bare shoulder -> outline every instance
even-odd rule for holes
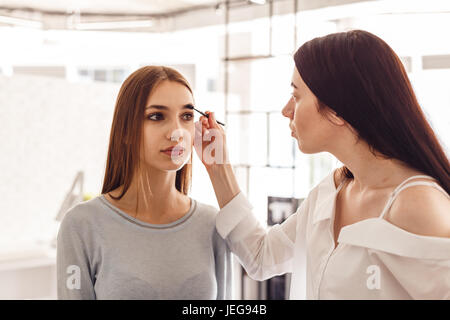
[[[441,237],[450,237],[450,199],[446,194],[434,187],[425,185],[417,185],[406,188],[399,193],[392,206],[386,219],[391,223],[409,232],[419,235]]]

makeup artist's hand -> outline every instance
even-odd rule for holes
[[[194,146],[199,157],[205,166],[211,180],[218,203],[221,209],[240,192],[240,189],[232,167],[228,159],[228,155],[226,143],[226,137],[224,129],[217,123],[214,113],[206,111],[209,117],[201,116],[198,122],[195,123],[195,131]]]
[[[229,163],[226,142],[226,135],[223,127],[216,122],[216,118],[214,112],[205,111],[210,117],[201,116],[198,122],[195,123],[195,133],[194,146],[198,156],[205,166],[207,170],[212,168],[215,166]]]

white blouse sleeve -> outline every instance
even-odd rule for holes
[[[424,259],[405,257],[383,253],[377,253],[380,259],[393,275],[401,286],[408,292],[412,299],[421,300],[427,299],[438,300],[450,300],[450,259]]]
[[[216,221],[216,225],[218,232],[227,242],[231,250],[237,257],[250,277],[260,281],[282,274],[292,272],[292,268],[294,255],[294,245],[296,238],[297,220],[299,216],[305,216],[305,210],[307,199],[305,199],[295,213],[290,216],[281,224],[277,224],[268,228],[262,225],[252,212],[252,207],[242,192],[241,192],[219,211]]]
[[[411,299],[450,299],[450,238],[433,237],[414,234],[400,228],[388,222],[384,219],[375,218],[365,220],[355,225],[342,228],[339,238],[340,243],[350,245],[354,248],[365,248],[370,258],[370,264],[375,264],[380,266],[384,273],[381,277],[380,290],[387,292],[396,292],[404,290]],[[360,263],[365,268],[368,264]]]

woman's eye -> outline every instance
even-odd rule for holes
[[[149,115],[148,114],[147,119],[154,121],[157,121],[162,119],[163,117],[164,116],[160,113],[154,113]]]
[[[161,113],[151,113],[153,114],[149,114],[147,117],[147,119],[154,121],[159,121],[157,120],[161,119],[162,115]]]
[[[297,98],[294,93],[291,94],[292,98],[293,99],[295,100],[293,101],[297,101],[298,100],[298,96]]]
[[[148,119],[152,121],[157,121],[165,119],[162,113],[152,113],[147,116],[147,120]],[[186,113],[182,115],[182,119],[186,121],[189,121],[193,119],[194,115],[191,113]]]
[[[193,119],[193,114],[191,113],[185,113],[183,116],[183,118],[184,120],[189,121]]]

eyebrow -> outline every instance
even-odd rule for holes
[[[295,88],[296,89],[298,89],[296,85],[292,82],[291,81],[291,86]]]
[[[151,105],[146,107],[146,110],[152,108],[158,109],[161,110],[169,110],[169,107],[162,105]],[[182,109],[188,109],[193,110],[194,106],[191,104],[187,104],[183,106],[182,105]]]

